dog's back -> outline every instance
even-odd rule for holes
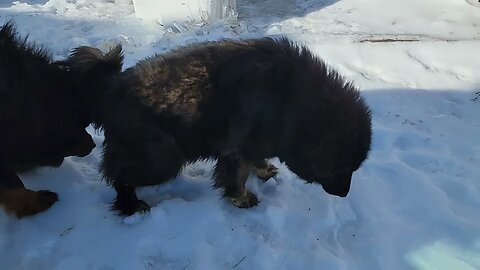
[[[28,149],[19,149],[22,147],[28,148],[29,142],[28,136],[31,136],[37,132],[29,123],[34,121],[36,117],[41,117],[41,110],[36,104],[36,99],[39,94],[36,90],[35,81],[37,76],[41,76],[41,70],[47,70],[50,59],[48,55],[44,50],[30,46],[23,40],[19,39],[16,35],[13,25],[9,21],[0,31],[0,125],[5,128],[0,129],[0,162],[5,163],[25,163],[28,158],[26,153]]]
[[[104,72],[107,78],[114,74],[107,82],[98,84],[96,80],[90,80],[95,87],[89,87],[92,101],[101,105],[91,110],[103,110],[98,115],[103,119],[97,119],[100,126],[114,124],[119,128],[137,126],[155,126],[173,134],[188,156],[192,158],[201,154],[208,156],[214,154],[220,148],[249,144],[250,149],[261,148],[272,153],[274,147],[264,142],[258,143],[260,138],[278,138],[279,141],[286,140],[297,126],[308,127],[315,136],[320,136],[323,131],[311,123],[334,122],[340,117],[354,123],[356,111],[360,111],[359,117],[365,117],[366,107],[360,100],[358,92],[334,71],[328,68],[324,62],[314,56],[309,50],[286,39],[263,38],[243,41],[226,40],[196,44],[179,48],[168,53],[147,58],[122,73],[108,71]],[[100,53],[89,53],[96,49],[86,47],[75,50],[70,60],[70,66],[79,70],[88,70],[88,66],[98,66],[87,71],[99,76],[98,72],[92,72],[109,61],[114,63],[121,62],[119,47],[115,48],[104,56]],[[296,124],[287,119],[296,118],[292,114],[298,115],[305,112]],[[337,103],[343,103],[344,112],[336,109]],[[85,61],[86,55],[90,55],[90,59]],[[116,119],[129,119],[129,121],[120,121]]]
[[[246,148],[273,153],[277,146],[270,145],[270,138],[280,138],[278,143],[285,142],[294,128],[309,128],[315,136],[322,136],[322,128],[311,123],[326,123],[330,126],[334,125],[333,121],[353,122],[356,117],[364,117],[367,109],[360,99],[358,92],[334,71],[328,68],[324,62],[314,56],[304,47],[297,45],[286,39],[277,39],[266,38],[244,41],[223,41],[204,43],[180,48],[169,53],[146,59],[126,71],[116,80],[120,80],[145,108],[159,119],[156,125],[174,134],[179,143],[185,145],[184,149],[198,149],[198,153],[192,153],[188,156],[195,156],[206,151],[208,156],[223,147],[238,147],[243,144]],[[341,111],[336,107],[340,102],[345,110]]]

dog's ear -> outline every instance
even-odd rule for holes
[[[70,71],[80,73],[87,76],[90,79],[100,79],[120,73],[122,69],[124,56],[121,44],[118,44],[105,54],[97,48],[84,46],[73,49],[71,54],[65,61],[61,62],[63,65],[67,66]]]

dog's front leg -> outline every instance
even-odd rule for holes
[[[214,174],[215,180],[215,188],[223,188],[224,196],[230,199],[234,205],[240,208],[247,208],[252,207],[258,204],[258,200],[256,196],[244,186],[245,184],[251,171],[252,171],[253,165],[240,156],[237,152],[230,152],[220,156],[216,165]]]
[[[0,205],[2,205],[8,213],[12,214],[19,218],[33,215],[44,211],[51,207],[58,199],[57,193],[45,190],[36,191],[32,191],[25,188],[22,182],[15,172],[11,169],[0,165]]]
[[[136,187],[116,181],[113,184],[113,185],[117,193],[117,196],[112,206],[112,209],[118,211],[121,215],[128,216],[132,215],[137,212],[146,212],[150,210],[150,206],[143,201],[138,199],[135,192],[135,188]]]
[[[138,199],[134,189],[137,187],[155,185],[161,184],[174,178],[181,169],[183,162],[183,158],[181,153],[176,146],[175,141],[172,136],[159,131],[155,129],[148,129],[144,127],[135,130],[135,132],[128,131],[114,132],[111,130],[106,130],[105,134],[104,155],[102,165],[102,171],[105,179],[114,187],[117,192],[117,196],[111,208],[117,211],[122,215],[129,216],[137,212],[144,212],[150,209],[149,205],[143,201]]]

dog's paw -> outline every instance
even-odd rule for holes
[[[255,172],[258,178],[264,181],[268,181],[270,178],[275,177],[278,173],[278,168],[270,163],[269,162],[265,168],[255,168]]]
[[[32,201],[26,203],[20,213],[16,213],[17,217],[21,217],[34,215],[40,213],[49,209],[52,205],[58,201],[58,196],[56,193],[46,190],[41,190],[39,191],[30,191],[35,194],[31,196],[37,197]]]
[[[40,211],[43,211],[51,207],[54,203],[58,201],[58,195],[54,192],[53,192],[46,190],[41,190],[36,192],[35,192],[37,196],[37,203],[39,208],[44,209]]]
[[[136,213],[141,213],[148,212],[150,211],[150,207],[148,204],[141,200],[120,200],[117,198],[114,202],[111,208],[113,211],[117,211],[119,215],[124,216],[130,216]]]
[[[137,212],[132,215],[128,216],[121,217],[123,218],[122,222],[126,225],[128,225],[132,226],[138,224],[140,224],[148,214],[150,212]]]
[[[247,190],[244,196],[235,198],[230,198],[231,202],[236,206],[239,208],[249,208],[255,206],[259,203],[259,201],[256,196],[256,195],[251,192]]]
[[[24,217],[31,216],[44,211],[50,208],[54,203],[58,201],[58,195],[55,193],[47,190],[33,191],[22,188],[11,190],[2,192],[4,206],[7,212],[13,214],[19,219]]]

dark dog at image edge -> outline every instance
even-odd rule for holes
[[[84,156],[91,152],[94,146],[93,140],[85,129],[89,124],[89,120],[83,112],[82,107],[78,102],[79,96],[76,95],[66,68],[54,63],[49,55],[44,49],[27,44],[25,39],[21,39],[16,35],[13,25],[10,21],[1,27],[0,34],[0,205],[4,207],[6,211],[18,217],[29,216],[44,211],[57,201],[57,194],[46,190],[34,191],[26,189],[16,172],[30,170],[40,166],[59,166],[67,156]]]
[[[321,184],[327,193],[343,197],[349,192],[352,175],[367,157],[371,142],[371,122],[370,113],[358,90],[303,46],[297,45],[285,38],[279,39],[264,38],[244,41],[220,41],[187,46],[166,54],[153,56],[122,72],[123,50],[118,46],[105,54],[95,48],[83,47],[75,49],[65,63],[72,73],[77,75],[94,124],[104,130],[105,139],[102,169],[104,177],[118,192],[112,208],[125,215],[149,209],[148,205],[136,197],[135,187],[159,184],[174,178],[185,164],[201,159],[218,158],[214,173],[214,187],[220,189],[236,206],[246,208],[258,204],[256,196],[245,188],[245,182],[252,171],[264,180],[276,175],[276,168],[265,160],[271,157],[279,157],[297,175],[308,182]]]

